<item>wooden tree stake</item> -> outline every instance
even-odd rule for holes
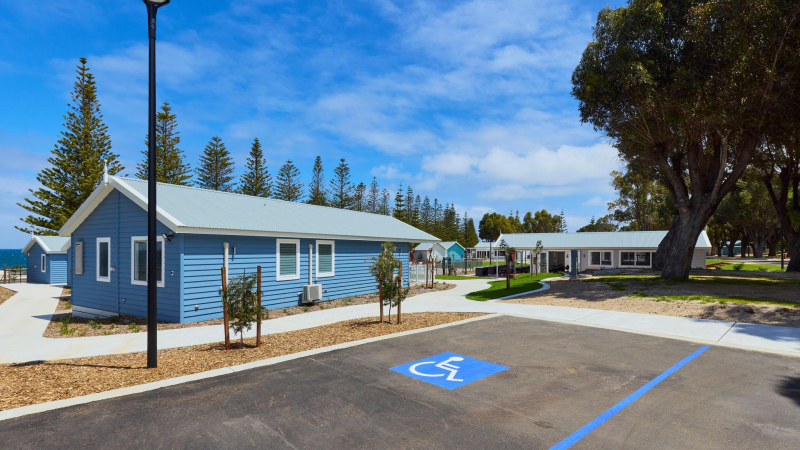
[[[229,320],[228,313],[227,286],[227,274],[224,266],[221,269],[222,284],[223,294],[223,311],[224,327],[225,349],[230,350]]]
[[[379,281],[379,294],[380,314],[380,323],[383,323],[384,319],[383,295],[382,290],[382,281]]]
[[[262,288],[262,268],[259,264],[257,267],[257,295],[258,299],[257,320],[257,327],[256,348],[260,347],[261,339],[261,321],[262,317],[261,310]]]
[[[397,316],[397,325],[401,324],[401,307],[402,301],[398,301]],[[403,286],[402,282],[403,278],[402,269],[403,266],[401,261],[399,264],[399,278],[400,288],[401,290]]]

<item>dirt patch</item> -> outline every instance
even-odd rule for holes
[[[239,348],[239,341],[234,341],[235,349],[224,351],[224,343],[218,343],[158,351],[159,369],[147,369],[145,352],[16,365],[0,365],[0,410],[63,399],[171,378],[323,347],[468,319],[482,315],[473,313],[414,313],[402,315],[402,324],[380,323],[377,317],[358,319],[302,330],[267,335],[262,337],[262,347],[254,348],[255,339],[245,339],[245,348]]]
[[[736,285],[712,285],[706,286],[699,283],[680,283],[668,286],[661,286],[654,282],[646,290],[647,297],[630,297],[641,292],[641,284],[605,283],[563,279],[548,281],[552,288],[541,293],[505,301],[510,303],[535,304],[585,308],[706,319],[796,327],[800,327],[800,304],[796,307],[758,304],[712,303],[702,301],[682,300],[658,301],[657,295],[705,295],[739,297],[746,296],[745,292],[760,291],[751,287]]]
[[[2,287],[0,287],[0,304],[4,303],[7,300],[17,293],[16,292],[12,290]]]
[[[72,311],[66,307],[68,306],[63,296],[43,335],[49,338],[63,338],[110,335],[134,333],[147,331],[147,319],[130,316],[123,314],[117,317],[105,319],[92,319],[72,317]],[[370,294],[320,302],[313,305],[273,309],[269,309],[269,319],[340,307],[374,303],[378,303],[378,294]],[[204,326],[223,324],[223,318],[197,322],[181,323],[159,322],[158,329],[163,330]],[[433,288],[426,289],[420,286],[411,286],[408,297],[436,291],[448,290],[454,288],[454,284],[435,283]],[[68,320],[65,326],[63,320]]]

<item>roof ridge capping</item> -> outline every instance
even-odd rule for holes
[[[303,205],[311,207],[324,208],[332,210],[339,210],[370,215],[388,217],[400,221],[393,216],[364,211],[360,211],[313,204],[302,202],[296,202],[273,198],[262,197],[249,195],[235,192],[221,191],[193,186],[180,185],[161,182],[157,182],[157,184],[171,188],[179,188],[207,192],[215,194],[225,194],[239,197],[250,198],[259,200],[276,202],[297,205]],[[118,180],[127,181],[131,181],[143,183],[147,183],[149,181],[136,178],[113,176],[109,176]]]

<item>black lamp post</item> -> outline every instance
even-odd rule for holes
[[[157,368],[157,285],[158,281],[157,238],[156,167],[156,87],[155,75],[156,39],[156,14],[159,7],[169,4],[170,0],[143,0],[146,5],[148,18],[149,46],[149,103],[148,110],[149,114],[148,135],[148,192],[147,287],[147,308],[148,320],[147,343],[147,368]]]

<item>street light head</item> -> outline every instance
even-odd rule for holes
[[[171,1],[169,0],[143,0],[144,3],[153,5],[157,7],[163,6],[169,3]]]

